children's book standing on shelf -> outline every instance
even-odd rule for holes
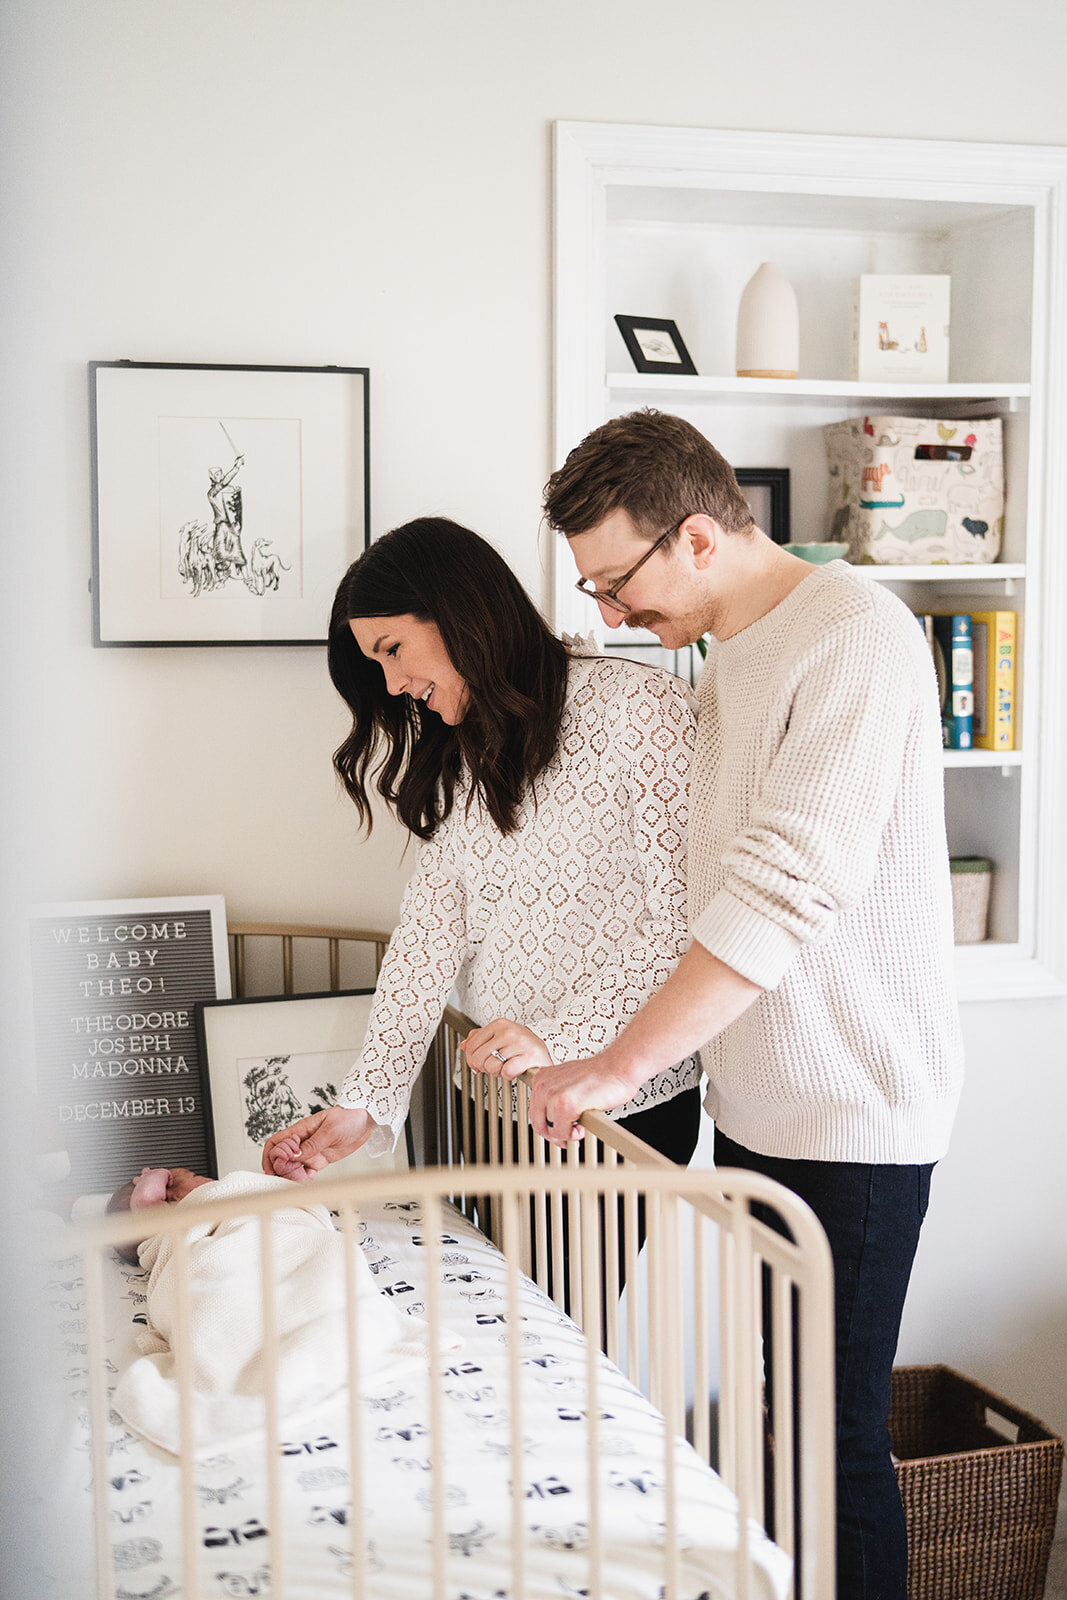
[[[1015,689],[1016,613],[1012,611],[972,613],[971,622],[974,663],[974,744],[976,748],[1010,752],[1015,746]]]
[[[931,648],[937,674],[941,701],[943,746],[947,749],[967,750],[973,747],[974,678],[970,615],[963,613],[948,614],[925,614],[920,620]]]

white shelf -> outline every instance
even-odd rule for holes
[[[761,379],[730,376],[695,376],[645,373],[607,373],[606,384],[610,392],[668,394],[678,399],[722,396],[739,397],[814,398],[818,399],[835,398],[858,402],[866,399],[893,400],[904,402],[929,400],[974,401],[1016,401],[1030,398],[1031,385],[1023,382],[955,383],[915,385],[892,382],[875,383],[830,379]]]
[[[970,750],[944,750],[943,755],[944,766],[958,768],[1000,768],[1019,767],[1022,763],[1022,752],[1017,750],[1000,752],[982,749]]]
[[[873,580],[885,582],[974,583],[1007,582],[1026,578],[1026,568],[1024,563],[998,563],[959,565],[917,565],[883,566],[861,563],[855,569]]]
[[[646,404],[681,414],[709,436],[730,462],[789,466],[798,539],[824,534],[827,482],[818,433],[830,422],[867,413],[941,417],[1001,416],[1005,422],[1007,560],[982,566],[857,566],[857,572],[901,595],[913,610],[1025,609],[1016,662],[1026,701],[1026,752],[944,752],[949,837],[957,853],[988,855],[995,863],[989,942],[956,950],[961,998],[980,1000],[1067,993],[1067,945],[1062,908],[1067,889],[1067,835],[1061,826],[1067,726],[1056,696],[1067,664],[1067,544],[1055,536],[1067,523],[1067,457],[1055,448],[1057,420],[1067,414],[1067,345],[1067,159],[1063,150],[1047,148],[566,123],[556,128],[556,461],[607,418]],[[851,281],[863,272],[950,274],[953,294],[952,383],[860,382],[849,377]],[[763,259],[778,261],[796,289],[801,312],[800,377],[794,380],[739,378],[733,373],[737,302],[753,270]],[[676,318],[702,371],[700,375],[633,372],[611,320],[619,308]],[[556,625],[570,632],[589,626],[563,562],[555,575]]]

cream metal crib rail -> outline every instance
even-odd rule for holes
[[[599,1346],[638,1387],[646,1370],[649,1394],[679,1438],[686,1432],[680,1401],[691,1394],[691,1442],[704,1460],[717,1456],[718,1472],[737,1495],[743,1514],[772,1527],[779,1545],[798,1557],[797,1596],[807,1600],[833,1595],[833,1405],[831,1268],[823,1231],[801,1201],[750,1173],[686,1173],[598,1112],[582,1116],[587,1139],[563,1152],[527,1134],[529,1082],[510,1084],[471,1073],[458,1046],[473,1023],[450,1006],[445,1012],[413,1096],[407,1132],[411,1158],[431,1170],[348,1181],[345,1227],[360,1199],[389,1193],[455,1205],[505,1252],[510,1276],[523,1271],[565,1308],[586,1333],[591,1353]],[[280,947],[283,993],[302,989],[325,946],[330,990],[341,988],[352,950],[362,946],[376,976],[389,936],[377,930],[283,924],[231,923],[235,993],[278,992],[267,961],[248,961],[248,951]],[[676,1307],[683,1284],[691,1318],[685,1362],[664,1359],[673,1336],[667,1307]],[[710,1352],[718,1332],[718,1440],[712,1439]],[[787,1238],[750,1214],[757,1203],[769,1203],[792,1235]],[[678,1219],[687,1216],[688,1272],[679,1265]],[[647,1273],[637,1270],[641,1231],[647,1226]],[[338,1181],[318,1179],[315,1194],[328,1202]],[[738,1595],[755,1592],[742,1575]]]
[[[373,976],[378,974],[390,935],[382,931],[329,926],[279,923],[231,922],[227,930],[232,948],[233,985],[235,997],[240,998],[249,993],[250,973],[249,944],[262,955],[266,946],[277,946],[281,957],[282,993],[289,995],[295,992],[296,959],[302,949],[316,951],[325,945],[328,964],[327,988],[334,993],[342,987],[342,955],[353,947],[364,946],[373,951]]]
[[[577,1250],[581,1300],[573,1312],[584,1331],[589,1523],[587,1593],[594,1600],[614,1600],[601,1575],[606,1554],[600,1523],[600,1408],[602,1319],[620,1323],[603,1265],[615,1257],[605,1245],[604,1217],[645,1202],[648,1224],[646,1281],[628,1273],[627,1314],[610,1339],[632,1382],[639,1383],[642,1351],[650,1374],[653,1402],[666,1420],[664,1466],[663,1600],[680,1600],[676,1445],[686,1434],[686,1378],[693,1384],[696,1451],[707,1459],[709,1304],[717,1297],[720,1356],[719,1473],[738,1498],[738,1537],[735,1589],[738,1600],[753,1600],[758,1591],[750,1553],[750,1520],[764,1518],[766,1425],[760,1327],[768,1286],[774,1324],[771,1433],[775,1442],[768,1485],[776,1508],[775,1538],[796,1561],[796,1595],[802,1600],[831,1600],[834,1590],[832,1299],[829,1251],[816,1219],[799,1200],[755,1173],[697,1172],[644,1162],[637,1150],[613,1163],[572,1162],[465,1168],[462,1189],[490,1207],[504,1259],[511,1461],[522,1463],[524,1444],[520,1295],[531,1202],[567,1203],[567,1225]],[[144,1236],[147,1225],[174,1237],[179,1286],[173,1343],[181,1392],[182,1600],[208,1600],[198,1581],[199,1540],[190,1362],[189,1225],[239,1216],[258,1216],[266,1367],[271,1376],[265,1399],[267,1476],[272,1600],[297,1593],[285,1546],[280,1469],[281,1409],[277,1387],[271,1213],[294,1202],[289,1191],[269,1191],[203,1205],[103,1218],[81,1228],[76,1238],[85,1260],[90,1381],[89,1401],[99,1600],[112,1600],[118,1592],[108,1529],[108,1426],[103,1269],[108,1246]],[[387,1201],[419,1204],[425,1253],[425,1311],[432,1351],[440,1348],[442,1239],[458,1177],[454,1171],[427,1170],[315,1181],[314,1201],[335,1208],[343,1235],[354,1248],[362,1209]],[[367,1600],[376,1592],[368,1569],[359,1419],[361,1348],[351,1251],[347,1259],[352,1597]],[[429,1438],[434,1600],[451,1596],[444,1479],[439,1465],[443,1435],[443,1355],[432,1362]],[[524,1600],[529,1549],[522,1473],[512,1469],[509,1596]],[[771,1205],[788,1226],[789,1238],[752,1216],[752,1204]]]

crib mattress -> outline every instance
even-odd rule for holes
[[[517,1470],[523,1483],[525,1593],[529,1600],[557,1600],[590,1594],[587,1354],[582,1332],[533,1284],[523,1279],[521,1345],[523,1458],[517,1465],[511,1457],[505,1266],[498,1251],[457,1212],[445,1210],[441,1245],[442,1319],[464,1342],[448,1363],[441,1400],[445,1518],[448,1546],[443,1588],[434,1589],[429,1390],[425,1374],[368,1384],[358,1404],[363,1450],[363,1537],[367,1600],[502,1600],[515,1594],[510,1481]],[[602,1593],[611,1600],[660,1600],[665,1586],[665,1426],[660,1415],[614,1366],[602,1359],[598,1374],[599,1448],[596,1468],[603,1550]],[[280,1467],[286,1600],[347,1600],[354,1594],[348,1398],[282,1434]],[[90,1600],[93,1588],[84,1290],[76,1257],[50,1264],[46,1291],[56,1322],[66,1419],[49,1495],[62,1533],[41,1556],[40,1600]],[[112,1412],[108,1438],[108,1504],[118,1600],[188,1600],[181,1562],[181,1473],[176,1458],[137,1437]],[[270,1522],[263,1440],[259,1439],[198,1462],[195,1471],[199,1593],[203,1600],[279,1594],[278,1577],[272,1588]],[[679,1600],[727,1600],[736,1593],[737,1512],[732,1494],[687,1444],[674,1440]],[[415,1204],[394,1203],[361,1210],[361,1243],[381,1291],[416,1316],[426,1309],[422,1219]],[[105,1264],[109,1300],[107,1357],[109,1385],[137,1354],[134,1340],[144,1320],[146,1275],[111,1258]],[[792,1563],[753,1526],[754,1594],[764,1600],[788,1594]]]

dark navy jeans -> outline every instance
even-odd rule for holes
[[[807,1161],[761,1156],[715,1132],[715,1165],[755,1170],[775,1179],[806,1201],[821,1221],[829,1240],[834,1267],[837,1470],[837,1600],[907,1600],[907,1542],[904,1516],[890,1452],[887,1424],[892,1369],[907,1286],[929,1195],[932,1166]]]

